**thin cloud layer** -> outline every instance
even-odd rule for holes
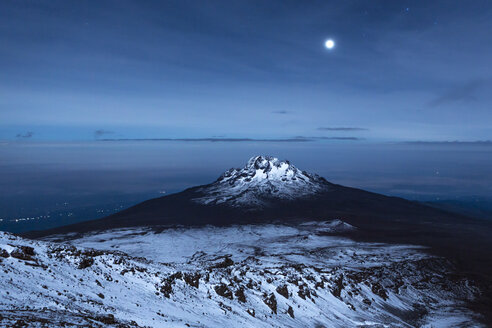
[[[402,143],[404,144],[417,145],[483,145],[492,146],[492,140],[481,140],[471,141],[451,140],[435,141],[429,140],[431,141],[406,141]]]
[[[283,142],[287,143],[306,142],[312,142],[318,140],[352,140],[354,141],[363,139],[356,137],[306,137],[298,136],[300,137],[286,138],[213,138],[215,137],[209,138],[123,138],[113,139],[107,138],[98,140],[103,141],[166,141],[189,142]]]
[[[18,133],[16,136],[16,138],[25,138],[23,139],[32,138],[34,134],[34,133],[30,131],[23,133]]]
[[[336,131],[340,132],[351,131],[367,131],[370,129],[358,127],[320,127],[316,130],[323,131]]]

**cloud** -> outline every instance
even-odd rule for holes
[[[294,138],[313,140],[313,141],[316,140],[364,140],[364,138],[361,138],[353,136],[341,136],[343,137],[337,136],[317,136],[307,137],[301,136],[297,136]]]
[[[287,142],[285,143],[294,142],[311,142],[319,140],[362,140],[361,138],[353,137],[309,137],[297,136],[290,138],[218,138],[214,137],[210,138],[141,138],[143,139],[135,138],[113,139],[98,139],[101,141],[165,141],[188,142]]]
[[[444,104],[456,102],[467,102],[477,100],[476,96],[476,92],[490,81],[483,79],[475,79],[452,89],[437,97],[429,102],[430,107],[436,107]]]
[[[23,133],[18,133],[16,136],[16,138],[33,138],[31,137],[35,134],[33,132],[29,131],[22,134]]]
[[[115,132],[106,130],[101,129],[97,129],[99,130],[95,130],[94,133],[95,138],[100,138],[105,135],[112,134]]]
[[[118,139],[99,139],[102,141],[169,141],[192,142],[304,142],[315,141],[311,138],[298,137],[290,138],[274,138],[270,139],[254,138],[223,138],[213,137],[211,138],[145,138],[141,139],[137,138],[133,139],[132,138]]]
[[[352,131],[367,131],[370,129],[358,127],[320,127],[316,129],[322,131],[337,131],[341,132]]]
[[[291,113],[291,112],[284,110],[275,110],[277,111],[273,111],[270,113],[277,114],[281,114],[283,115]]]
[[[416,140],[418,141],[408,141],[402,142],[403,144],[416,145],[483,145],[492,146],[492,140],[481,140],[469,141],[453,140],[433,141],[434,140],[426,141],[420,141]]]
[[[312,137],[319,140],[355,140],[364,140],[363,138],[355,137]]]

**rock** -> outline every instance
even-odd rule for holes
[[[102,255],[106,254],[105,253],[105,252],[101,250],[89,249],[84,251],[83,250],[82,255],[83,255],[87,257],[94,257]]]
[[[199,283],[200,275],[198,272],[193,274],[189,273],[185,273],[184,276],[184,281],[189,285],[196,288],[199,288]]]
[[[183,277],[183,275],[181,271],[179,271],[175,273],[170,276],[169,275],[169,280],[173,281],[178,279],[182,279]]]
[[[215,286],[215,288],[214,288],[217,294],[221,296],[232,300],[233,298],[233,294],[225,284],[222,284]]]
[[[311,294],[308,288],[304,288],[304,285],[300,285],[299,288],[298,292],[298,296],[305,300],[306,300],[306,297],[310,298],[311,296]]]
[[[78,266],[78,269],[84,269],[93,265],[94,264],[94,260],[93,258],[85,257],[83,257]]]
[[[241,287],[237,290],[236,289],[235,296],[239,299],[237,300],[243,303],[247,302],[246,301],[246,298],[244,293],[244,289],[245,288]]]
[[[275,296],[272,292],[269,296],[265,296],[264,299],[264,303],[271,309],[274,314],[277,314],[277,301]]]
[[[113,314],[109,314],[105,316],[99,316],[95,318],[96,320],[105,324],[115,324],[117,323],[115,319]]]
[[[276,288],[276,292],[281,295],[287,299],[289,298],[289,293],[287,285],[281,285],[283,286],[279,286]]]
[[[16,321],[12,327],[15,328],[27,327],[28,326],[26,322],[23,320],[20,319]]]
[[[377,283],[373,283],[371,289],[373,293],[379,296],[385,300],[389,299],[385,289],[382,286],[382,285],[376,282]]]
[[[233,262],[229,257],[225,257],[223,261],[211,267],[212,268],[225,268],[230,266],[234,264],[234,260]]]
[[[162,285],[159,291],[167,298],[169,298],[173,291],[172,286],[172,282],[168,281],[165,281],[164,285]]]
[[[31,256],[34,256],[35,255],[34,248],[29,246],[20,246],[20,248],[24,254]]]
[[[290,305],[287,311],[288,314],[293,318],[295,318],[293,309]]]
[[[34,250],[32,247],[24,246],[19,246],[11,252],[11,256],[18,259],[30,261],[34,259],[31,257],[35,255]]]
[[[340,298],[341,294],[341,290],[342,291],[344,287],[343,282],[343,275],[341,275],[335,280],[335,284],[332,288],[331,291],[334,296],[338,298]]]
[[[11,257],[10,256],[10,254],[4,249],[0,248],[0,257],[5,258]]]

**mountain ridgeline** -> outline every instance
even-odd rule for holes
[[[70,232],[84,232],[134,226],[201,225],[224,225],[246,223],[279,222],[321,220],[339,218],[362,227],[376,230],[385,229],[384,222],[400,225],[408,224],[412,225],[437,223],[445,220],[449,223],[464,221],[464,217],[400,198],[387,196],[331,183],[317,175],[301,171],[289,162],[266,156],[257,156],[250,159],[243,169],[229,169],[211,184],[189,188],[181,192],[145,201],[108,217],[84,222],[46,231],[30,233],[31,236]]]

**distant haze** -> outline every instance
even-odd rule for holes
[[[94,204],[96,198],[102,204],[132,195],[139,199],[162,196],[163,192],[170,193],[179,191],[189,187],[214,181],[222,172],[231,167],[242,167],[251,156],[263,154],[290,160],[298,168],[321,175],[331,182],[365,189],[390,195],[404,196],[411,199],[432,200],[447,198],[477,196],[487,197],[492,194],[492,146],[488,144],[377,144],[365,142],[339,141],[326,141],[293,143],[257,142],[233,143],[144,141],[140,142],[112,142],[97,141],[52,143],[40,142],[11,142],[0,145],[0,208],[3,212],[0,216],[11,215],[20,206],[29,209],[35,199],[39,207],[51,205],[55,202],[88,199]]]

